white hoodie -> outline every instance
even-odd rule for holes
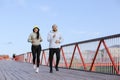
[[[50,31],[48,34],[47,41],[48,39],[49,44],[49,48],[60,48],[60,44],[62,42],[63,40],[61,34],[57,31],[58,32]],[[59,43],[56,43],[56,42],[58,40],[61,42]],[[56,35],[55,36],[55,37],[52,36]]]

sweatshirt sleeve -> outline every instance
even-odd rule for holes
[[[32,42],[31,33],[28,38],[28,42]]]
[[[40,34],[39,39],[39,41],[42,42],[43,40]]]
[[[50,33],[48,33],[47,40],[49,43],[51,41],[51,37]]]

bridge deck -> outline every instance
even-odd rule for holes
[[[40,70],[39,73],[35,73],[35,69],[34,71],[32,64],[26,63],[17,62],[13,61],[0,61],[0,80],[120,80],[120,76],[112,75],[108,75],[95,73],[80,71],[73,70],[63,69],[60,68],[60,71],[55,71],[54,69],[53,73],[49,73],[49,67],[44,66],[40,66]]]

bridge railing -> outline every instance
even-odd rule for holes
[[[98,72],[112,74],[120,74],[120,34],[117,34],[109,36],[93,39],[79,42],[77,42],[73,43],[64,45],[61,46],[60,51],[61,58],[60,62],[59,67],[69,68],[81,70],[90,71]],[[42,50],[40,58],[41,59],[40,64],[45,65],[49,65],[49,49],[46,49]],[[23,55],[20,55],[18,56],[20,59],[21,61],[25,62],[24,61],[31,63],[32,63],[32,53],[30,52],[27,53]],[[57,55],[54,55],[53,66],[55,66],[56,57],[55,56]],[[21,59],[25,59],[23,60],[21,60]],[[21,57],[22,56],[24,57]]]

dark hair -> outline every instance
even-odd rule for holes
[[[15,58],[15,56],[17,55],[13,54],[13,58]]]
[[[39,28],[36,29],[38,29],[37,36],[36,38],[39,39]],[[33,33],[34,31],[35,27],[34,29],[33,27]]]

